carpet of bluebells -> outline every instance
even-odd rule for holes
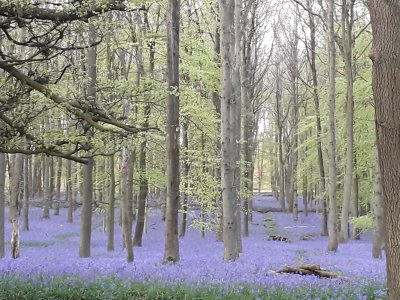
[[[300,212],[298,222],[293,222],[291,214],[281,213],[271,213],[263,214],[255,212],[250,229],[250,237],[243,238],[243,252],[235,263],[222,261],[223,251],[223,244],[215,241],[215,234],[209,231],[204,239],[198,230],[190,228],[184,238],[180,238],[180,263],[176,265],[162,265],[165,229],[158,210],[150,210],[147,233],[143,238],[143,247],[135,248],[135,261],[129,264],[125,262],[125,253],[122,247],[121,228],[116,225],[115,238],[115,252],[107,252],[107,234],[102,229],[102,217],[98,215],[93,216],[92,250],[92,258],[78,258],[80,211],[76,211],[73,224],[66,223],[66,209],[61,210],[60,216],[53,216],[49,219],[41,219],[41,209],[32,208],[30,214],[30,232],[21,231],[21,256],[17,259],[11,259],[8,252],[6,258],[0,260],[0,275],[17,275],[27,278],[44,277],[50,280],[53,276],[78,277],[90,281],[112,276],[119,279],[127,279],[139,282],[158,282],[177,285],[184,284],[195,286],[211,284],[224,287],[248,285],[271,289],[284,287],[291,288],[299,287],[314,289],[339,289],[343,287],[361,286],[373,283],[384,287],[385,279],[385,261],[373,259],[371,255],[371,234],[363,233],[360,241],[351,241],[346,244],[341,244],[337,253],[327,252],[327,237],[319,237],[321,218],[313,212],[306,217]],[[272,272],[286,265],[291,266],[309,263],[316,263],[338,275],[336,279],[322,279],[314,276],[286,275],[277,274]],[[279,206],[273,197],[260,196],[255,198],[254,205],[261,206]],[[268,240],[268,234],[280,234],[289,238],[290,243]],[[6,224],[6,233],[10,235],[10,226]]]

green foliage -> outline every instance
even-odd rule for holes
[[[374,229],[374,219],[372,215],[370,214],[368,214],[366,215],[354,218],[351,219],[351,223],[355,228],[363,230],[370,230]]]
[[[257,299],[274,300],[287,300],[296,299],[300,300],[311,299],[346,299],[350,300],[365,299],[373,300],[386,299],[384,290],[382,286],[367,282],[360,286],[353,286],[349,284],[344,284],[340,287],[324,289],[302,286],[291,288],[282,286],[270,287],[261,287],[245,285],[233,285],[224,288],[220,286],[199,284],[195,286],[183,285],[167,285],[159,283],[141,283],[119,280],[115,278],[105,278],[90,282],[78,278],[64,277],[56,277],[50,281],[42,277],[36,277],[29,279],[24,279],[13,276],[0,277],[0,300],[15,300],[19,299],[34,300],[50,299],[65,300],[111,300],[115,299],[168,300],[200,299],[205,300],[219,299],[224,300],[253,300]]]

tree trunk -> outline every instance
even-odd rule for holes
[[[30,184],[29,179],[30,170],[29,165],[30,165],[29,160],[29,156],[24,156],[24,192],[23,217],[23,230],[25,231],[29,231],[29,197],[30,193],[29,188]]]
[[[66,200],[68,203],[67,222],[68,223],[72,223],[73,221],[74,202],[73,191],[73,179],[72,168],[72,164],[71,160],[68,160],[67,162],[66,191],[66,195],[67,199]]]
[[[55,206],[54,215],[59,215],[60,213],[61,192],[61,188],[62,170],[62,160],[61,158],[57,158],[56,161],[56,166],[57,170],[56,175],[56,199]]]
[[[388,296],[389,300],[400,300],[400,229],[399,224],[400,207],[397,202],[400,192],[400,185],[397,180],[400,176],[400,100],[400,86],[398,81],[400,77],[400,57],[398,53],[400,46],[400,2],[392,0],[369,0],[368,5],[370,12],[373,37],[371,58],[373,62],[373,91],[375,103],[375,107],[377,134],[377,141],[382,181],[386,235],[386,256]]]
[[[114,251],[114,227],[115,205],[115,176],[114,155],[113,155],[109,157],[109,175],[110,173],[109,182],[109,198],[108,215],[107,219],[108,225],[107,223],[108,234],[107,251]]]
[[[83,195],[82,204],[81,219],[79,256],[85,258],[91,256],[91,234],[93,195],[93,178],[94,158],[88,158],[88,164],[83,166],[82,174],[83,176],[82,197]],[[88,49],[87,56],[87,74],[90,80],[87,87],[87,101],[94,105],[96,104],[96,94],[97,72],[97,49],[95,46]],[[89,42],[94,43],[97,35],[96,30],[93,24],[89,24]],[[88,128],[86,136],[90,141],[94,134],[93,129]]]
[[[312,89],[315,111],[316,118],[317,140],[317,150],[319,173],[319,196],[322,201],[322,223],[321,236],[328,236],[327,216],[326,199],[326,190],[325,171],[322,148],[322,142],[321,140],[322,130],[320,108],[320,102],[318,90],[319,90],[319,86],[317,74],[316,63],[317,48],[316,47],[316,31],[315,16],[312,9],[312,3],[308,0],[307,3],[309,21],[308,23],[310,31],[310,42],[309,47],[310,51],[307,52],[309,59],[310,67],[312,75]]]
[[[167,24],[167,57],[168,79],[169,93],[167,103],[167,194],[166,217],[166,232],[164,257],[163,261],[166,263],[175,263],[179,261],[178,217],[179,201],[179,184],[180,180],[179,167],[179,112],[180,107],[179,98],[179,40],[180,18],[180,0],[169,0]]]
[[[19,217],[18,213],[19,209],[19,192],[23,171],[24,158],[23,154],[16,154],[13,168],[11,184],[10,205],[10,221],[12,225],[11,248],[11,256],[14,260],[20,256],[20,248],[19,225]]]
[[[237,232],[238,228],[236,212],[237,212],[237,197],[235,175],[236,167],[237,147],[234,132],[234,113],[235,109],[233,106],[234,99],[233,74],[232,64],[234,63],[234,19],[235,5],[234,1],[222,0],[221,3],[221,54],[222,76],[221,122],[222,161],[222,176],[223,218],[223,226],[224,260],[236,260],[239,256],[239,252],[237,240],[238,236]]]
[[[5,255],[5,228],[4,230],[5,222],[5,188],[6,166],[5,155],[4,153],[0,153],[0,258],[4,257]],[[0,126],[2,125],[0,122]]]
[[[185,120],[182,125],[182,137],[183,135],[182,141],[182,145],[185,150],[184,157],[184,171],[183,175],[185,179],[184,188],[185,191],[182,196],[183,204],[182,202],[181,208],[182,212],[181,217],[181,221],[179,235],[180,237],[184,237],[186,233],[187,220],[188,198],[186,191],[187,191],[189,187],[188,178],[190,169],[189,158],[189,154],[188,131],[189,123]]]
[[[372,203],[372,210],[374,218],[373,243],[372,250],[372,254],[373,258],[382,258],[382,253],[385,242],[384,212],[384,207],[382,191],[382,183],[381,174],[380,170],[378,156],[376,152],[375,172],[374,189],[374,195]]]
[[[50,218],[50,194],[51,193],[50,186],[50,178],[49,180],[50,174],[50,170],[49,165],[48,163],[50,158],[45,156],[44,155],[42,160],[43,180],[43,184],[44,196],[42,204],[43,206],[43,211],[42,218]]]
[[[353,42],[353,34],[352,30],[354,18],[353,15],[353,10],[354,0],[342,0],[342,24],[343,56],[345,64],[346,90],[346,136],[347,140],[346,161],[344,184],[344,191],[341,215],[341,229],[339,239],[340,242],[344,243],[348,242],[349,236],[349,216],[353,178],[354,158],[354,113],[353,80],[353,64],[352,60],[353,56],[352,52]]]
[[[93,192],[93,158],[88,158],[88,164],[83,166],[83,186],[82,205],[81,218],[80,237],[79,256],[83,258],[90,257],[91,253],[91,232],[92,214]]]
[[[134,201],[132,200],[133,194],[132,188],[133,174],[133,154],[131,150],[125,147],[122,152],[122,156],[121,167],[122,171],[121,178],[122,218],[122,222],[124,243],[126,250],[126,258],[127,262],[132,262],[134,259],[133,247],[132,236],[132,211],[128,208],[133,207],[128,203]],[[138,215],[138,224],[140,218]]]
[[[328,32],[329,54],[329,105],[328,103],[329,111],[329,130],[328,134],[329,138],[328,150],[329,156],[329,214],[328,218],[329,220],[328,237],[329,235],[328,244],[328,251],[336,251],[338,247],[337,226],[337,213],[336,190],[336,126],[335,122],[336,96],[336,52],[335,45],[334,10],[335,4],[334,0],[329,0],[328,5]]]

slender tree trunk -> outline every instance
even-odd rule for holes
[[[30,195],[29,186],[29,177],[30,172],[29,163],[29,156],[24,156],[24,195],[23,216],[23,230],[25,231],[29,231],[29,193]]]
[[[55,206],[54,215],[59,215],[60,213],[61,192],[61,188],[62,170],[62,160],[61,158],[57,158],[56,161],[57,172],[56,173],[56,199]]]
[[[166,263],[175,263],[179,261],[178,217],[179,201],[179,185],[180,181],[179,166],[179,111],[180,107],[179,98],[179,41],[180,19],[180,0],[169,0],[168,16],[167,23],[167,56],[168,78],[169,93],[167,103],[167,196],[166,219],[166,232],[164,257],[163,261]]]
[[[14,260],[20,256],[20,247],[19,224],[19,217],[18,213],[19,209],[19,190],[23,172],[24,156],[21,154],[16,154],[13,168],[11,184],[10,205],[10,221],[12,225],[11,248],[11,256]]]
[[[107,223],[108,235],[107,250],[110,251],[114,251],[114,227],[115,205],[115,176],[114,155],[113,155],[109,157],[109,175],[110,173],[109,182],[109,200],[108,215],[107,219],[108,225]]]
[[[0,258],[4,257],[5,255],[5,228],[4,230],[5,222],[5,188],[6,166],[5,155],[4,153],[0,153]],[[0,122],[0,126],[2,125]]]
[[[352,187],[353,189],[352,194],[351,213],[353,218],[358,217],[359,215],[359,211],[358,207],[359,203],[358,198],[359,200],[359,181],[357,173],[356,168],[357,161],[355,159],[355,165],[353,177],[353,183]],[[352,239],[355,240],[360,240],[361,230],[353,227],[352,235]]]
[[[43,211],[42,218],[50,218],[50,192],[51,194],[50,185],[50,178],[49,180],[50,174],[50,170],[48,162],[49,161],[49,157],[43,157],[42,163],[43,177],[44,198],[43,201]]]
[[[281,72],[279,62],[276,66],[275,78],[276,82],[276,96],[275,94],[276,102],[276,109],[277,111],[276,116],[276,120],[278,132],[278,153],[279,175],[278,181],[279,183],[279,201],[282,211],[286,210],[285,205],[285,165],[283,153],[283,130],[282,111],[281,107],[282,97],[281,76]]]
[[[316,44],[316,31],[315,16],[312,9],[312,3],[308,0],[307,0],[308,14],[309,18],[310,38],[309,50],[308,53],[310,66],[312,74],[312,83],[313,89],[312,91],[313,95],[316,119],[317,139],[317,151],[319,171],[319,196],[322,201],[322,225],[321,236],[328,236],[327,216],[326,193],[326,188],[325,171],[322,148],[322,138],[321,140],[322,130],[320,108],[320,101],[318,92],[319,88],[316,65],[316,57],[317,53]]]
[[[376,153],[375,171],[374,190],[374,195],[372,203],[372,209],[374,217],[373,243],[372,250],[372,254],[373,258],[382,258],[382,253],[385,242],[384,212],[384,207],[382,191],[382,182],[380,169],[379,165],[378,154]]]
[[[182,145],[185,150],[184,157],[184,171],[183,175],[186,180],[185,181],[184,186],[184,190],[187,191],[189,187],[189,184],[187,179],[189,175],[190,168],[189,159],[189,154],[188,131],[189,123],[185,120],[182,125],[182,137],[183,135],[182,141]],[[188,197],[186,193],[183,193],[182,199],[183,201],[182,205],[182,209],[180,229],[179,235],[180,237],[184,237],[186,233],[187,218],[188,202]]]
[[[67,166],[66,191],[66,195],[67,199],[66,200],[68,204],[67,221],[67,223],[72,223],[73,221],[74,202],[73,199],[73,187],[72,189],[73,183],[72,164],[71,160],[69,160],[68,159],[66,168]]]
[[[336,190],[336,126],[335,122],[336,96],[336,91],[335,87],[336,83],[336,58],[335,41],[334,14],[335,4],[334,0],[329,0],[328,5],[328,29],[329,37],[328,35],[329,51],[329,128],[329,143],[328,145],[329,161],[329,224],[328,233],[329,237],[328,244],[328,251],[336,251],[338,247],[337,224],[337,213]]]

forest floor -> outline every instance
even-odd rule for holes
[[[73,224],[66,223],[66,209],[61,210],[60,216],[53,216],[49,219],[41,219],[41,209],[32,207],[30,217],[30,231],[21,231],[21,256],[17,259],[11,259],[9,252],[5,258],[0,260],[0,275],[19,275],[25,278],[34,278],[38,276],[50,279],[55,276],[64,276],[68,278],[78,277],[89,281],[112,276],[119,279],[127,279],[144,283],[159,282],[171,285],[188,285],[192,286],[215,285],[224,288],[246,286],[254,286],[268,289],[300,287],[306,289],[339,289],[345,287],[349,288],[372,284],[383,287],[385,282],[385,259],[373,259],[371,253],[372,244],[370,233],[363,233],[360,240],[350,242],[346,244],[340,244],[338,252],[327,252],[327,238],[319,236],[321,219],[315,213],[311,213],[306,217],[300,212],[298,222],[293,222],[291,214],[275,212],[264,214],[254,212],[253,221],[250,226],[250,237],[243,237],[243,252],[236,262],[223,262],[223,244],[215,241],[215,234],[208,231],[203,239],[199,230],[189,228],[185,237],[180,238],[180,263],[176,265],[162,265],[165,229],[158,210],[150,210],[147,232],[143,237],[143,247],[135,248],[135,260],[132,264],[125,263],[125,253],[122,247],[121,228],[116,225],[115,238],[115,252],[107,252],[107,234],[102,229],[102,216],[93,215],[92,254],[90,258],[78,258],[79,242],[79,211],[76,211]],[[273,272],[287,265],[312,264],[318,264],[323,268],[335,273],[337,278],[325,279],[314,276],[306,276],[286,274],[277,274]],[[255,206],[278,206],[277,200],[267,196],[259,196],[254,199]],[[270,234],[286,236],[289,242],[267,240]],[[6,223],[6,240],[10,235],[10,226]]]

